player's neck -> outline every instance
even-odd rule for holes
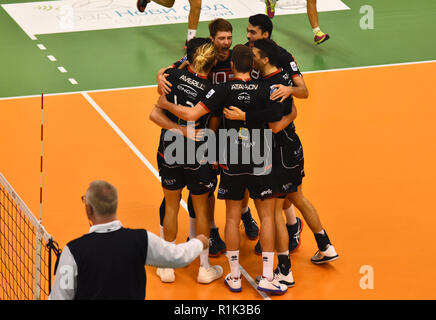
[[[269,75],[273,73],[278,71],[279,69],[275,66],[268,64],[267,65],[266,64],[262,70],[262,76],[264,77]]]
[[[251,77],[250,72],[244,73],[239,72],[235,71],[233,72],[234,74],[234,78],[245,80],[247,80],[251,79]]]

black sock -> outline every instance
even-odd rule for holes
[[[327,234],[324,229],[324,234],[316,233],[314,234],[316,242],[317,242],[318,249],[321,251],[325,251],[327,248],[330,243],[331,245],[331,243]]]
[[[278,266],[280,270],[281,273],[286,276],[287,274],[288,276],[291,266],[290,255],[278,255]]]

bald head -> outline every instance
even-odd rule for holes
[[[118,199],[117,190],[114,186],[109,183],[105,181],[100,180],[96,180],[91,182],[89,186],[85,196],[86,204],[92,207],[94,213],[102,217],[107,218],[115,215],[116,214]]]

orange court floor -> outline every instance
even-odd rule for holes
[[[306,176],[303,182],[305,195],[317,208],[323,225],[340,256],[339,260],[322,266],[313,265],[309,260],[317,249],[313,234],[305,223],[299,249],[291,255],[292,269],[296,284],[285,295],[268,297],[272,299],[436,299],[436,293],[432,286],[436,281],[436,241],[432,231],[436,225],[435,169],[436,157],[435,101],[436,95],[431,79],[436,72],[436,63],[416,64],[309,73],[304,75],[310,94],[307,100],[296,100],[298,115],[295,125],[303,144]],[[89,227],[80,198],[93,179],[104,179],[115,185],[119,192],[118,217],[126,227],[143,228],[159,234],[159,208],[163,195],[157,175],[156,154],[160,130],[148,117],[158,96],[156,87],[48,95],[44,97],[44,155],[42,223],[62,248],[67,242],[89,231]],[[0,170],[37,217],[39,213],[40,153],[40,97],[0,99]],[[176,281],[171,284],[162,284],[153,267],[147,266],[147,299],[203,299],[207,300],[248,299],[266,299],[249,283],[261,273],[262,261],[254,252],[255,241],[248,240],[241,226],[241,245],[240,264],[246,272],[241,293],[231,293],[220,279],[208,285],[197,284],[196,280],[199,264],[198,258],[190,266],[176,270]],[[180,207],[177,243],[185,242],[188,234],[188,213]],[[224,238],[225,203],[217,199],[214,219]],[[224,255],[211,259],[211,263],[223,266],[225,276],[229,271],[227,259]],[[368,274],[363,270],[372,270],[374,287],[362,287]],[[250,201],[253,216],[259,222],[254,204]]]

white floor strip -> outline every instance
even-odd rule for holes
[[[73,78],[72,78],[67,79],[71,82],[70,83],[74,84],[72,85],[76,85],[79,83]]]
[[[264,299],[265,300],[271,300],[271,298],[265,293],[257,289],[257,285],[255,281],[256,280],[253,280],[246,270],[240,265],[240,269],[241,273],[247,280],[250,284]]]
[[[154,167],[129,139],[120,129],[110,118],[104,111],[85,91],[80,94],[82,94],[85,98],[94,108],[111,127],[120,137],[128,146],[141,161],[153,174],[160,182],[161,180],[158,171]],[[188,209],[185,201],[182,199],[180,203],[185,210],[188,211]]]
[[[59,68],[58,66],[58,70],[63,73],[66,73],[67,71],[64,67],[60,66]]]
[[[50,55],[46,57],[48,58],[48,59],[53,62],[54,61],[56,61],[56,58],[54,56]]]
[[[320,70],[302,72],[303,75],[306,74],[322,73],[326,72],[345,71],[350,70],[365,69],[383,67],[398,66],[419,64],[432,63],[436,63],[436,60],[425,60],[427,61],[408,62],[404,63],[390,64],[369,66],[355,67],[338,69]],[[92,93],[93,92],[103,92],[121,90],[139,89],[146,88],[157,87],[156,83],[155,85],[134,86],[130,87],[111,88],[105,89],[87,90],[86,92]],[[6,97],[0,97],[0,100],[9,100],[16,99],[29,98],[40,97],[40,94],[33,95],[20,96]],[[44,94],[47,96],[68,95],[71,94],[80,94],[84,91],[72,91],[70,92],[64,92],[58,93]]]
[[[46,47],[42,44],[37,44],[38,48],[41,50],[46,50]]]

